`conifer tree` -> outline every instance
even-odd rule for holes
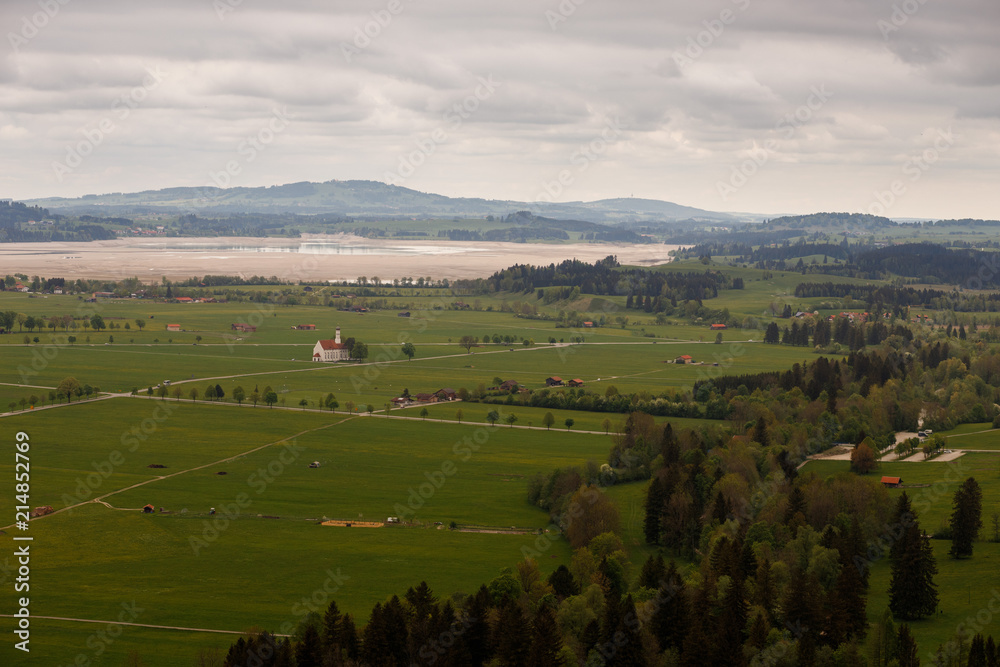
[[[531,647],[527,661],[528,667],[547,667],[558,664],[558,655],[563,645],[561,634],[552,609],[548,604],[542,604],[536,614],[532,629]]]
[[[889,607],[895,617],[906,620],[916,619],[933,614],[936,610],[938,602],[937,588],[933,578],[938,572],[929,540],[924,536],[915,515],[903,529],[902,536],[893,546],[891,553],[891,568],[889,594],[890,601]]]
[[[356,661],[358,659],[360,651],[360,643],[357,628],[350,614],[345,613],[341,618],[339,629],[339,638],[341,649],[348,659]]]
[[[952,544],[949,554],[954,558],[972,557],[974,543],[982,526],[981,514],[982,510],[982,492],[976,480],[970,476],[955,493],[950,524],[952,532]]]
[[[384,664],[390,655],[389,643],[382,604],[377,602],[374,606],[368,623],[364,626],[362,646],[360,654],[362,662],[373,665],[378,664]]]
[[[675,561],[671,561],[667,568],[655,599],[655,610],[650,620],[650,628],[653,635],[657,640],[661,651],[672,648],[681,649],[688,626],[688,604],[687,593],[684,581],[677,569]]]
[[[807,573],[801,566],[793,569],[786,596],[783,603],[786,627],[792,628],[794,633],[798,635],[798,659],[800,664],[809,665],[813,664],[820,633],[824,626],[822,593],[821,588],[814,575]]]
[[[488,620],[491,604],[491,597],[486,586],[482,585],[475,595],[470,596],[465,605],[463,616],[463,639],[470,654],[470,664],[479,665],[488,661],[492,656]]]
[[[560,599],[579,594],[580,589],[568,568],[563,564],[558,567],[548,578],[548,582],[552,587],[554,592]]]
[[[495,646],[497,655],[505,666],[514,667],[525,667],[530,647],[530,630],[521,608],[517,602],[509,599],[504,601],[499,613],[497,625],[494,629]]]
[[[726,664],[735,667],[743,667],[746,663],[742,649],[746,639],[745,632],[748,610],[745,598],[745,591],[742,579],[733,577],[731,583],[721,599],[722,610],[719,623],[719,634],[714,643],[716,659],[716,664]]]
[[[759,563],[756,570],[753,602],[762,608],[766,613],[769,624],[773,625],[775,621],[774,610],[777,594],[776,586],[772,578],[771,565],[770,561],[765,557]]]
[[[296,646],[295,653],[295,661],[296,667],[323,667],[323,654],[320,634],[314,625],[311,624],[306,627],[301,639]]]
[[[662,479],[658,476],[654,476],[650,484],[647,494],[645,508],[644,535],[647,543],[655,545],[659,543],[662,530],[661,517],[667,499]]]
[[[339,643],[339,636],[341,616],[337,603],[332,600],[329,605],[323,617],[323,622],[322,643],[325,648],[330,648]]]
[[[662,555],[651,555],[644,564],[638,580],[638,584],[640,588],[644,588],[658,589],[666,573],[666,567]]]
[[[610,658],[606,659],[606,667],[643,667],[647,665],[642,639],[641,626],[632,597],[628,595],[621,605],[619,621],[614,633],[613,652]]]
[[[973,638],[970,647],[967,663],[967,667],[987,667],[986,647],[984,639],[982,635],[977,633]]]

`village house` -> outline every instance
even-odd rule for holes
[[[712,330],[723,330],[727,329],[727,325],[723,323],[715,323],[710,326],[711,331]]]
[[[179,303],[193,303],[194,299],[190,297],[177,297],[175,300]]]
[[[166,329],[168,331],[174,332],[178,332],[181,331],[181,325],[177,324],[167,324]]]
[[[294,330],[307,330],[309,331],[316,330],[316,324],[301,324],[293,327]]]
[[[256,332],[257,327],[252,325],[245,324],[239,323],[232,323],[231,326],[231,330],[245,332]]]
[[[320,362],[333,362],[346,361],[350,358],[350,353],[346,345],[341,342],[341,332],[340,327],[337,327],[335,333],[335,339],[331,340],[319,340],[314,347],[313,361]]]
[[[675,363],[680,364],[689,364],[693,363],[693,359],[691,355],[681,355],[675,359]]]
[[[440,401],[452,401],[457,399],[457,395],[454,389],[448,388],[443,388],[435,392],[434,396]]]
[[[902,484],[902,478],[898,477],[883,476],[881,479],[881,483],[887,488],[899,488]]]
[[[569,387],[583,387],[585,382],[581,379],[577,378],[571,380],[567,383]]]
[[[438,402],[438,396],[427,393],[419,393],[414,396],[414,401],[424,403],[429,402]]]
[[[563,386],[563,381],[561,377],[555,376],[550,377],[546,378],[545,382],[547,386]]]

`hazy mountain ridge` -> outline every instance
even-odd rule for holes
[[[357,218],[376,217],[499,217],[526,210],[545,217],[608,224],[649,221],[695,220],[735,222],[734,216],[658,200],[623,198],[586,202],[549,203],[450,197],[377,182],[352,180],[353,181],[303,182],[255,188],[178,187],[132,193],[113,193],[72,198],[51,198],[28,200],[26,204],[41,206],[60,213],[109,215],[254,213],[338,214]]]

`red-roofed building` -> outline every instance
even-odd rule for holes
[[[166,330],[176,332],[181,331],[181,325],[177,324],[169,324],[166,326]]]
[[[182,303],[193,303],[194,301],[195,300],[190,297],[178,297],[177,296],[176,301]]]
[[[691,355],[681,355],[675,359],[675,363],[688,364],[693,363],[693,359]]]
[[[899,477],[895,477],[883,476],[881,479],[881,483],[888,488],[899,488],[902,484],[902,479]]]
[[[576,378],[578,379],[573,379],[571,380],[567,383],[569,387],[580,387],[584,386],[584,382],[582,379]]]
[[[723,330],[727,329],[727,325],[722,323],[715,323],[717,324],[712,324],[710,327],[711,330]]]
[[[547,386],[562,386],[563,382],[562,378],[557,376],[550,376],[552,377],[546,378],[545,382]]]
[[[350,356],[347,346],[341,342],[340,328],[336,327],[336,335],[334,340],[321,340],[317,342],[314,348],[313,361],[320,362],[330,362],[347,361]]]

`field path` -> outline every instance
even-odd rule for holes
[[[26,388],[34,388],[54,390],[57,387],[52,387],[36,385],[24,384],[12,383],[0,382],[0,385],[5,386],[19,387]]]
[[[120,493],[177,476],[231,461],[281,443],[291,441],[303,435],[342,424],[353,419],[351,417],[334,423],[302,431],[293,435],[256,447],[229,457],[187,469],[175,472],[168,475],[160,476],[125,487],[111,491],[100,496],[63,508],[42,516],[32,518],[31,521],[35,521],[56,515],[84,505],[94,503],[101,504],[112,509],[123,509],[113,507],[103,501],[104,499]],[[11,525],[0,527],[0,530],[6,530],[15,526]]]
[[[225,634],[242,635],[246,632],[203,628],[194,628],[137,623],[116,621],[108,621],[91,619],[73,618],[49,616],[41,616],[32,614],[32,618],[37,619],[51,620],[71,622],[90,623],[109,625],[115,625],[181,631]],[[0,618],[15,618],[15,615],[5,614],[0,614]],[[273,636],[284,637],[288,637],[289,635],[274,634]]]

